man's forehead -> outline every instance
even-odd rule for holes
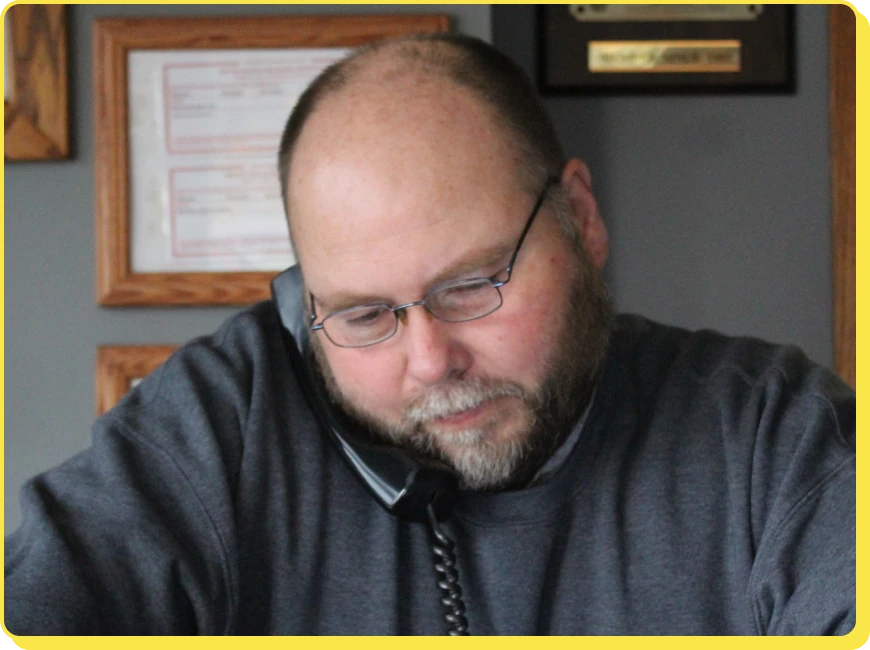
[[[362,273],[372,264],[409,266],[413,264],[434,266],[455,261],[466,252],[480,250],[500,241],[500,233],[513,230],[508,226],[514,211],[511,200],[496,200],[496,195],[459,199],[455,197],[417,196],[411,191],[398,190],[392,202],[389,196],[375,196],[354,206],[351,196],[341,200],[333,196],[320,202],[300,220],[295,234],[299,235],[296,243],[302,264],[316,265],[318,269],[343,269],[348,273]]]
[[[453,110],[461,110],[446,120],[442,103],[411,102],[414,111],[397,108],[387,116],[370,106],[349,120],[343,120],[337,110],[328,115],[314,115],[302,135],[291,167],[288,196],[288,210],[294,242],[303,249],[314,239],[321,246],[339,243],[347,234],[358,240],[381,240],[408,230],[427,227],[448,215],[464,212],[471,219],[483,209],[498,214],[509,202],[508,194],[516,194],[517,156],[508,142],[494,129],[488,116],[478,115],[476,106],[466,98],[468,112],[453,104]]]

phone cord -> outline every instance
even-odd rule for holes
[[[442,592],[441,601],[445,609],[444,619],[451,626],[446,634],[453,636],[468,636],[468,621],[464,615],[465,611],[461,589],[458,583],[458,571],[456,567],[456,557],[453,551],[454,543],[442,530],[439,525],[431,503],[427,509],[430,527],[434,535],[433,551],[435,556],[435,570],[439,575],[438,585]]]

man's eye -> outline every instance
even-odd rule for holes
[[[460,299],[468,297],[472,297],[487,290],[491,285],[490,281],[485,281],[471,282],[462,284],[451,287],[448,287],[443,290],[443,294],[446,298],[453,299]]]
[[[364,310],[348,315],[344,320],[345,324],[351,327],[361,327],[359,328],[370,326],[379,321],[386,312],[382,307],[377,309]]]

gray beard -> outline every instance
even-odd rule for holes
[[[563,327],[545,371],[544,379],[536,390],[530,391],[511,381],[488,378],[452,379],[432,387],[405,407],[401,423],[388,422],[346,396],[339,387],[323,353],[319,338],[314,338],[312,347],[323,386],[333,402],[374,437],[400,447],[418,459],[451,468],[457,475],[462,488],[477,491],[518,489],[527,485],[547,459],[559,448],[588,404],[607,350],[613,318],[608,290],[578,244],[574,249],[577,262],[562,318]],[[503,440],[494,439],[491,434],[498,424],[496,417],[475,427],[445,435],[439,433],[433,420],[473,408],[490,400],[509,405],[513,412],[495,407],[498,417],[510,416],[520,421],[520,430]]]

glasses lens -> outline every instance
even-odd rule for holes
[[[373,344],[390,337],[397,330],[397,316],[386,306],[377,305],[359,307],[336,313],[323,320],[323,328],[328,337],[337,345],[344,347],[361,347]]]
[[[426,301],[426,308],[439,319],[449,322],[459,322],[476,319],[489,314],[498,309],[502,304],[501,292],[487,279],[477,279],[455,283],[438,289],[428,295]]]

